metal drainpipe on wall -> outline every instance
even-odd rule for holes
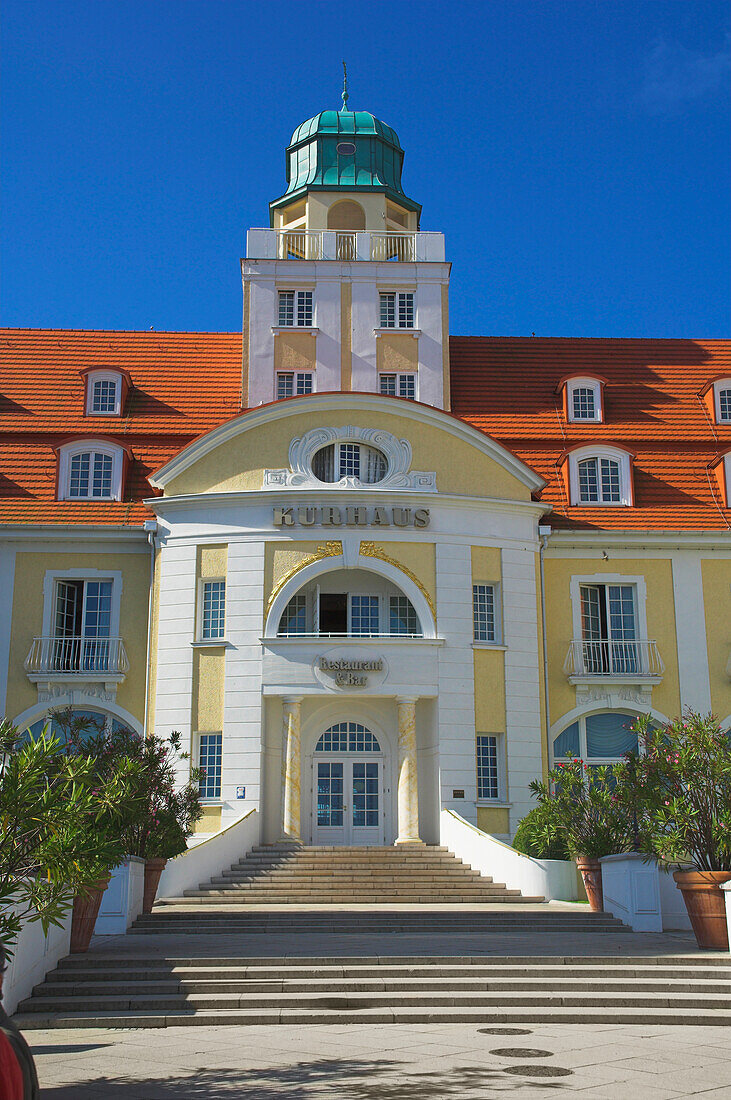
[[[157,533],[157,520],[146,520],[144,526],[150,547],[150,571],[148,601],[148,620],[146,654],[144,704],[143,727],[143,737],[148,737],[150,733],[148,728],[149,702],[150,672],[153,600],[155,553],[155,537]]]
[[[547,769],[550,770],[551,761],[549,695],[546,609],[545,602],[545,576],[544,555],[552,529],[547,525],[539,525],[538,530],[540,541],[539,555],[540,569],[540,587],[543,657],[544,704],[546,729]]]

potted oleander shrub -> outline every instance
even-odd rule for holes
[[[556,838],[562,837],[567,854],[575,860],[584,883],[590,907],[593,911],[603,911],[602,875],[600,857],[632,850],[632,829],[623,801],[616,791],[617,785],[612,766],[589,766],[580,759],[573,759],[565,763],[557,764],[544,781],[537,780],[531,783],[531,791],[538,800],[538,808],[550,824]]]
[[[689,710],[683,717],[658,728],[643,716],[635,723],[642,751],[622,777],[623,784],[633,790],[635,798],[641,807],[644,852],[658,859],[660,866],[676,863],[692,865],[674,872],[674,879],[682,894],[699,947],[727,951],[729,944],[722,884],[731,879],[731,738],[713,715],[703,715]]]
[[[123,806],[127,804],[134,767],[129,761],[120,763],[111,775],[100,777],[96,761],[88,755],[68,753],[66,744],[45,727],[38,737],[30,738],[5,720],[0,723],[0,941],[10,955],[24,921],[40,921],[45,934],[51,925],[61,926],[70,909],[87,910],[72,925],[75,948],[84,950],[93,930],[94,904],[97,909],[111,869],[121,860],[122,848],[119,825]]]
[[[125,728],[115,730],[114,735],[98,745],[99,752],[128,756],[139,764],[134,801],[122,824],[122,839],[126,854],[145,859],[143,913],[149,913],[152,909],[161,875],[168,860],[186,850],[188,838],[203,812],[200,800],[200,780],[203,774],[200,769],[186,769],[187,778],[183,784],[178,781],[179,763],[189,760],[189,755],[181,750],[180,734],[175,730],[167,739],[156,735],[142,737]]]

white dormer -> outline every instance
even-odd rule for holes
[[[88,368],[81,372],[85,385],[85,416],[121,417],[130,385],[130,376],[126,370],[109,368]]]

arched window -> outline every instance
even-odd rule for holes
[[[327,228],[332,230],[353,231],[361,231],[366,229],[365,213],[362,206],[356,202],[349,200],[335,203],[328,211]]]
[[[287,637],[310,635],[332,637],[372,637],[376,636],[423,637],[423,628],[411,600],[391,582],[365,570],[337,570],[303,587],[291,597],[280,618],[277,635]]]
[[[126,728],[125,724],[112,715],[103,711],[66,707],[50,710],[27,727],[27,732],[34,738],[39,737],[44,728],[48,727],[51,734],[60,740],[65,740],[73,729],[78,729],[83,737],[93,737],[99,734],[113,732]]]
[[[570,498],[572,505],[592,506],[611,505],[631,505],[632,499],[630,453],[614,447],[589,447],[579,448],[568,453]]]
[[[731,378],[725,378],[714,383],[714,390],[716,414],[716,419],[719,424],[731,424]]]
[[[312,470],[316,478],[324,483],[334,483],[346,478],[355,478],[362,484],[376,484],[384,479],[388,470],[388,463],[384,454],[377,449],[361,443],[349,442],[332,443],[316,452],[312,460]]]
[[[621,762],[625,754],[638,749],[638,734],[630,729],[635,719],[631,714],[607,711],[587,715],[574,721],[553,739],[552,749],[553,763],[564,761],[574,758],[582,759],[591,767]]]
[[[122,482],[124,449],[110,442],[89,439],[70,443],[59,448],[59,500],[120,500],[122,495]]]
[[[345,721],[329,727],[320,737],[315,748],[315,752],[381,752],[380,746],[376,737],[364,726],[358,723]]]
[[[602,384],[599,380],[589,377],[577,377],[567,380],[566,406],[568,421],[573,422],[599,422],[603,421],[602,396]]]

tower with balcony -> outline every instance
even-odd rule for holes
[[[244,293],[242,405],[248,407],[303,394],[337,391],[375,393],[425,402],[439,408],[449,408],[448,311],[449,264],[445,263],[444,234],[420,230],[421,206],[403,192],[401,177],[404,154],[395,130],[366,111],[347,111],[345,94],[343,109],[323,111],[296,127],[286,153],[287,186],[282,196],[270,203],[270,229],[249,229],[242,271]]]

